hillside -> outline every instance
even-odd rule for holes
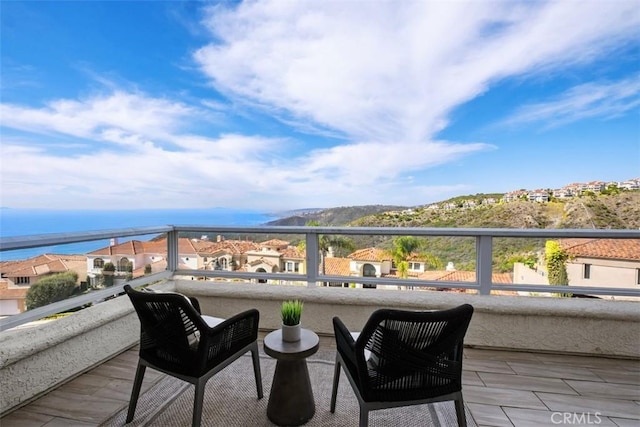
[[[640,191],[632,191],[611,195],[599,195],[579,197],[563,201],[544,203],[521,201],[480,206],[475,208],[429,209],[426,206],[415,208],[411,212],[391,211],[366,216],[351,222],[351,226],[401,227],[514,228],[562,228],[635,229],[640,228]]]
[[[428,205],[410,207],[404,206],[377,205],[341,207],[319,210],[308,209],[304,212],[269,222],[264,225],[277,226],[303,226],[310,221],[316,221],[322,225],[331,226],[404,227],[504,228],[560,228],[635,229],[640,228],[640,191],[624,191],[618,194],[584,196],[561,201],[542,203],[519,201],[489,205],[483,205],[473,208],[430,209]],[[486,197],[500,198],[500,194],[484,194],[471,196],[461,196],[440,202],[437,205],[458,204],[465,200],[476,200]]]
[[[273,226],[304,226],[310,221],[316,221],[322,225],[335,226],[343,226],[348,225],[355,220],[384,212],[405,210],[408,207],[381,205],[369,205],[365,206],[341,207],[319,210],[309,210],[303,213],[268,222],[264,225]]]
[[[318,221],[322,225],[375,227],[441,227],[464,228],[519,228],[630,229],[640,229],[640,191],[625,191],[614,195],[593,195],[546,203],[519,201],[480,206],[472,208],[432,209],[427,206],[412,207],[374,206],[352,207],[341,207],[275,221],[268,225],[304,225],[310,220]],[[422,250],[435,256],[444,263],[453,262],[458,269],[473,269],[475,265],[475,240],[471,238],[447,237],[424,238]],[[517,239],[495,238],[494,243],[494,270],[504,272],[512,271],[513,262],[529,259],[544,248],[544,239]],[[388,249],[392,248],[392,236],[352,236],[351,240],[360,248],[372,246]],[[438,203],[442,205],[449,203],[458,204],[463,201],[473,199],[478,196],[462,196]],[[296,243],[300,236],[289,236]]]

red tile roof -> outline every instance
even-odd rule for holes
[[[229,253],[233,255],[239,255],[249,251],[261,250],[261,246],[254,242],[249,241],[233,240],[226,240],[219,242],[210,242],[209,246],[199,249],[199,253],[204,254],[213,254],[217,252],[222,251]]]
[[[332,275],[351,276],[350,265],[351,260],[349,258],[327,257],[325,259],[325,275]]]
[[[106,256],[117,255],[132,255],[141,254],[145,253],[143,242],[136,240],[133,240],[111,246],[108,246],[88,253],[88,255],[102,255]]]
[[[283,258],[290,259],[304,259],[306,254],[297,247],[291,246],[290,246],[280,251],[281,254]]]
[[[358,250],[349,255],[348,254],[348,258],[359,261],[369,261],[380,262],[385,260],[390,261],[391,257],[388,252],[381,249],[371,247]]]
[[[469,282],[476,282],[476,275],[475,271],[453,271],[433,270],[429,270],[418,274],[412,274],[409,272],[408,278],[415,278],[420,280],[433,281]],[[512,273],[492,273],[492,282],[498,284],[513,284]],[[393,272],[384,276],[391,278],[399,278],[397,271],[393,271]]]
[[[33,277],[50,273],[57,273],[72,270],[86,266],[86,256],[82,255],[48,254],[45,254],[24,260],[8,262],[0,264],[0,270],[5,277]]]
[[[559,243],[564,250],[570,255],[576,257],[581,257],[625,260],[640,260],[640,239],[560,239]]]
[[[289,245],[289,243],[290,242],[279,239],[273,239],[259,243],[263,246],[275,248],[280,248],[285,247]]]

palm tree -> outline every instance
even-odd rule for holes
[[[401,236],[393,239],[393,247],[390,253],[396,266],[397,271],[401,278],[407,278],[408,274],[408,257],[423,246],[422,242],[415,237],[409,236]],[[428,253],[419,253],[417,258],[425,262],[427,265],[437,269],[443,268],[443,262],[437,257]]]
[[[417,238],[409,236],[401,236],[393,239],[393,247],[390,253],[394,261],[397,270],[401,278],[406,278],[408,271],[408,264],[407,259],[411,253],[418,249],[421,245],[419,240]]]

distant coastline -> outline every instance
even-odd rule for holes
[[[68,210],[22,209],[5,208],[0,213],[0,236],[9,237],[56,233],[63,233],[117,229],[133,227],[143,227],[169,225],[246,226],[256,226],[264,224],[280,216],[275,214],[246,210],[219,208],[209,209],[157,209],[104,211],[100,210]],[[110,242],[106,240],[23,250],[0,252],[0,260],[4,261],[29,258],[43,253],[82,254],[107,246]],[[154,236],[141,236],[140,240],[145,240]]]

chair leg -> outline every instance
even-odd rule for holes
[[[364,408],[362,404],[360,404],[359,421],[359,427],[368,427],[368,409]]]
[[[206,380],[199,379],[195,385],[195,391],[192,423],[192,427],[200,427],[201,423],[201,419],[203,406],[203,402],[206,383]]]
[[[253,349],[251,350],[253,362],[254,374],[256,383],[258,399],[263,399],[263,389],[260,364],[258,348],[256,342]]]
[[[341,365],[338,357],[336,357],[334,373],[332,393],[330,407],[330,412],[335,413],[336,400],[340,374],[341,370]]]
[[[135,377],[127,414],[126,423],[128,423],[133,420],[134,417],[138,399],[140,393],[141,387],[146,369],[146,366],[142,364],[138,360],[138,364]]]
[[[458,424],[459,427],[467,427],[466,418],[463,398],[461,394],[459,398],[455,400],[455,405],[456,413]]]

